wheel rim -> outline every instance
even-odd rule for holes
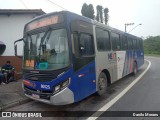
[[[137,69],[135,67],[135,73],[137,73]]]
[[[134,74],[138,73],[137,72],[136,66],[135,64],[134,70]]]
[[[105,80],[102,76],[99,80],[99,90],[104,90],[105,86]]]

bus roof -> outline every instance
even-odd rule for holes
[[[58,12],[53,12],[46,14],[44,14],[35,18],[26,24],[25,27],[25,29],[27,25],[37,20],[42,19],[46,17],[47,17],[58,14],[62,14],[66,15],[66,17],[72,21],[73,20],[81,20],[95,25],[100,27],[108,29],[108,30],[117,32],[121,34],[123,34],[127,36],[133,37],[137,37],[137,38],[141,39],[141,38],[125,32],[109,26],[96,21],[97,20],[93,20],[84,16],[79,15],[75,13],[68,11],[62,11]]]

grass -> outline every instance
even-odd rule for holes
[[[145,56],[149,56],[160,57],[160,54],[144,54]]]

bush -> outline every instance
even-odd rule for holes
[[[144,50],[145,54],[159,54],[160,56],[160,36],[155,36],[157,37],[150,37],[144,40]]]

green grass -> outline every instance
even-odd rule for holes
[[[145,56],[149,56],[160,57],[160,54],[144,54]]]

